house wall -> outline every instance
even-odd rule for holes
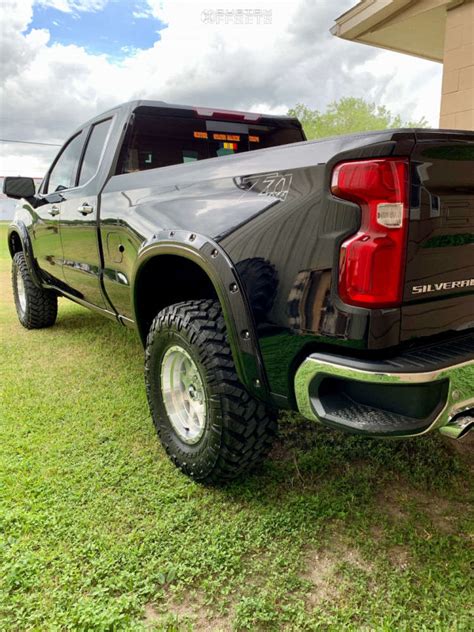
[[[470,0],[458,6],[454,6],[447,11],[444,51],[442,94],[440,118],[440,127],[445,128],[474,130],[474,1]]]

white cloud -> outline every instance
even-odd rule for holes
[[[175,1],[148,0],[149,10],[168,25],[152,48],[130,52],[123,62],[115,62],[104,55],[92,55],[81,47],[50,42],[49,31],[36,29],[24,35],[32,17],[32,0],[10,0],[3,5],[0,59],[1,80],[0,97],[2,138],[62,142],[80,123],[118,103],[134,98],[154,98],[171,102],[282,113],[299,101],[322,110],[330,101],[346,96],[361,96],[385,105],[408,119],[424,115],[436,127],[440,88],[440,65],[340,40],[330,35],[329,29],[337,16],[353,4],[354,0],[323,1],[305,0],[240,1],[211,0]],[[0,173],[42,174],[49,162],[50,153],[29,145],[2,146]],[[205,23],[202,12],[237,7],[243,9],[271,9],[271,24]],[[63,11],[99,11],[107,0],[38,0]],[[142,11],[144,6],[132,4],[131,10]]]
[[[418,120],[424,116],[434,128],[438,125],[440,105],[442,70],[441,64],[415,58],[408,55],[385,51],[381,51],[378,55],[363,65],[363,70],[378,78],[383,86],[379,97],[381,102],[394,112],[400,111],[407,119]]]
[[[37,4],[47,7],[53,8],[63,12],[70,13],[76,11],[80,12],[101,11],[110,0],[38,0]]]
[[[45,171],[45,165],[49,165],[53,160],[60,148],[51,146],[27,145],[22,145],[15,143],[2,143],[2,159],[0,162],[0,177],[5,176],[16,176],[21,175],[38,178],[43,178]]]

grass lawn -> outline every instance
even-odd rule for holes
[[[57,325],[51,329],[28,332],[17,323],[10,291],[10,261],[6,248],[6,226],[0,227],[0,630],[302,630],[473,630],[472,473],[472,442],[459,449],[437,434],[417,440],[375,441],[325,431],[294,415],[281,418],[281,438],[264,466],[251,477],[222,489],[207,489],[188,480],[169,463],[155,436],[144,393],[142,350],[135,334],[61,298]]]

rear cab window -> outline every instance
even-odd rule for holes
[[[141,106],[135,110],[121,149],[116,174],[129,173],[244,152],[297,142],[305,140],[301,127],[294,119],[262,117],[255,121],[239,121],[212,119],[199,116],[192,110],[181,110],[177,116],[166,112],[161,108]]]
[[[107,136],[113,119],[109,118],[93,125],[87,143],[86,148],[80,169],[80,173],[78,183],[79,186],[86,184],[97,172]]]

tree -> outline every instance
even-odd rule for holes
[[[424,117],[417,121],[403,121],[400,115],[393,115],[385,106],[367,102],[362,98],[344,97],[327,105],[326,111],[321,113],[317,110],[312,110],[303,104],[298,104],[287,113],[296,117],[301,121],[308,140],[361,131],[366,131],[405,127],[427,127],[428,123]]]

